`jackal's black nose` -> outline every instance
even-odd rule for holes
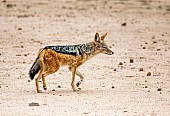
[[[113,52],[109,52],[105,54],[111,55],[115,53]]]

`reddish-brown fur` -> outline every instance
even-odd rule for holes
[[[76,69],[86,61],[92,57],[98,54],[99,53],[103,53],[108,54],[110,55],[114,53],[108,48],[104,42],[104,39],[107,34],[104,35],[100,37],[98,33],[96,33],[95,38],[96,39],[92,42],[91,43],[92,49],[90,53],[84,53],[86,54],[76,56],[67,54],[60,53],[55,51],[51,49],[41,49],[39,52],[39,59],[38,59],[40,66],[40,68],[38,76],[35,80],[36,85],[36,89],[39,94],[42,91],[40,90],[39,89],[39,81],[42,77],[43,87],[45,91],[47,89],[46,84],[45,78],[50,74],[52,74],[59,70],[60,66],[64,66],[67,65],[69,69],[72,73],[72,81],[71,83],[73,91],[77,91],[80,89],[76,89],[75,85],[74,84],[75,78],[75,74],[79,76],[81,80],[76,84],[78,88],[79,84],[80,85],[84,78],[80,72],[76,70]],[[99,45],[100,43],[100,47]]]

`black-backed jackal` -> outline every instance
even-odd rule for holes
[[[76,84],[78,88],[82,82],[84,78],[82,74],[78,71],[76,69],[86,61],[93,57],[94,56],[100,53],[109,54],[107,55],[112,55],[113,53],[108,47],[105,43],[104,40],[107,34],[107,33],[104,35],[100,37],[98,33],[96,33],[95,36],[94,41],[89,43],[76,45],[72,45],[60,46],[59,45],[55,46],[47,46],[44,48],[39,50],[38,56],[35,61],[30,70],[29,73],[30,78],[33,80],[35,75],[38,73],[38,75],[36,79],[35,78],[36,88],[37,92],[39,93],[43,92],[39,89],[39,81],[42,77],[43,87],[45,91],[47,88],[45,78],[47,75],[52,74],[59,70],[60,66],[62,66],[67,65],[69,69],[72,73],[72,80],[71,84],[73,91],[77,91],[81,89],[75,89],[75,74],[80,77],[80,81]]]

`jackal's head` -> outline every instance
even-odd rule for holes
[[[109,55],[110,55],[114,54],[115,53],[111,51],[108,47],[104,41],[105,37],[106,37],[107,33],[104,35],[100,37],[98,33],[97,34],[96,32],[94,41],[96,50],[98,53],[103,53]]]

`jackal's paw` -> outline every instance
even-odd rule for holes
[[[47,87],[45,86],[43,86],[44,90],[47,90]]]
[[[79,89],[74,89],[73,92],[77,92],[81,90]]]
[[[77,84],[76,82],[76,85],[78,88],[81,83],[80,80]]]
[[[37,93],[42,93],[42,91],[41,90],[37,90]]]

